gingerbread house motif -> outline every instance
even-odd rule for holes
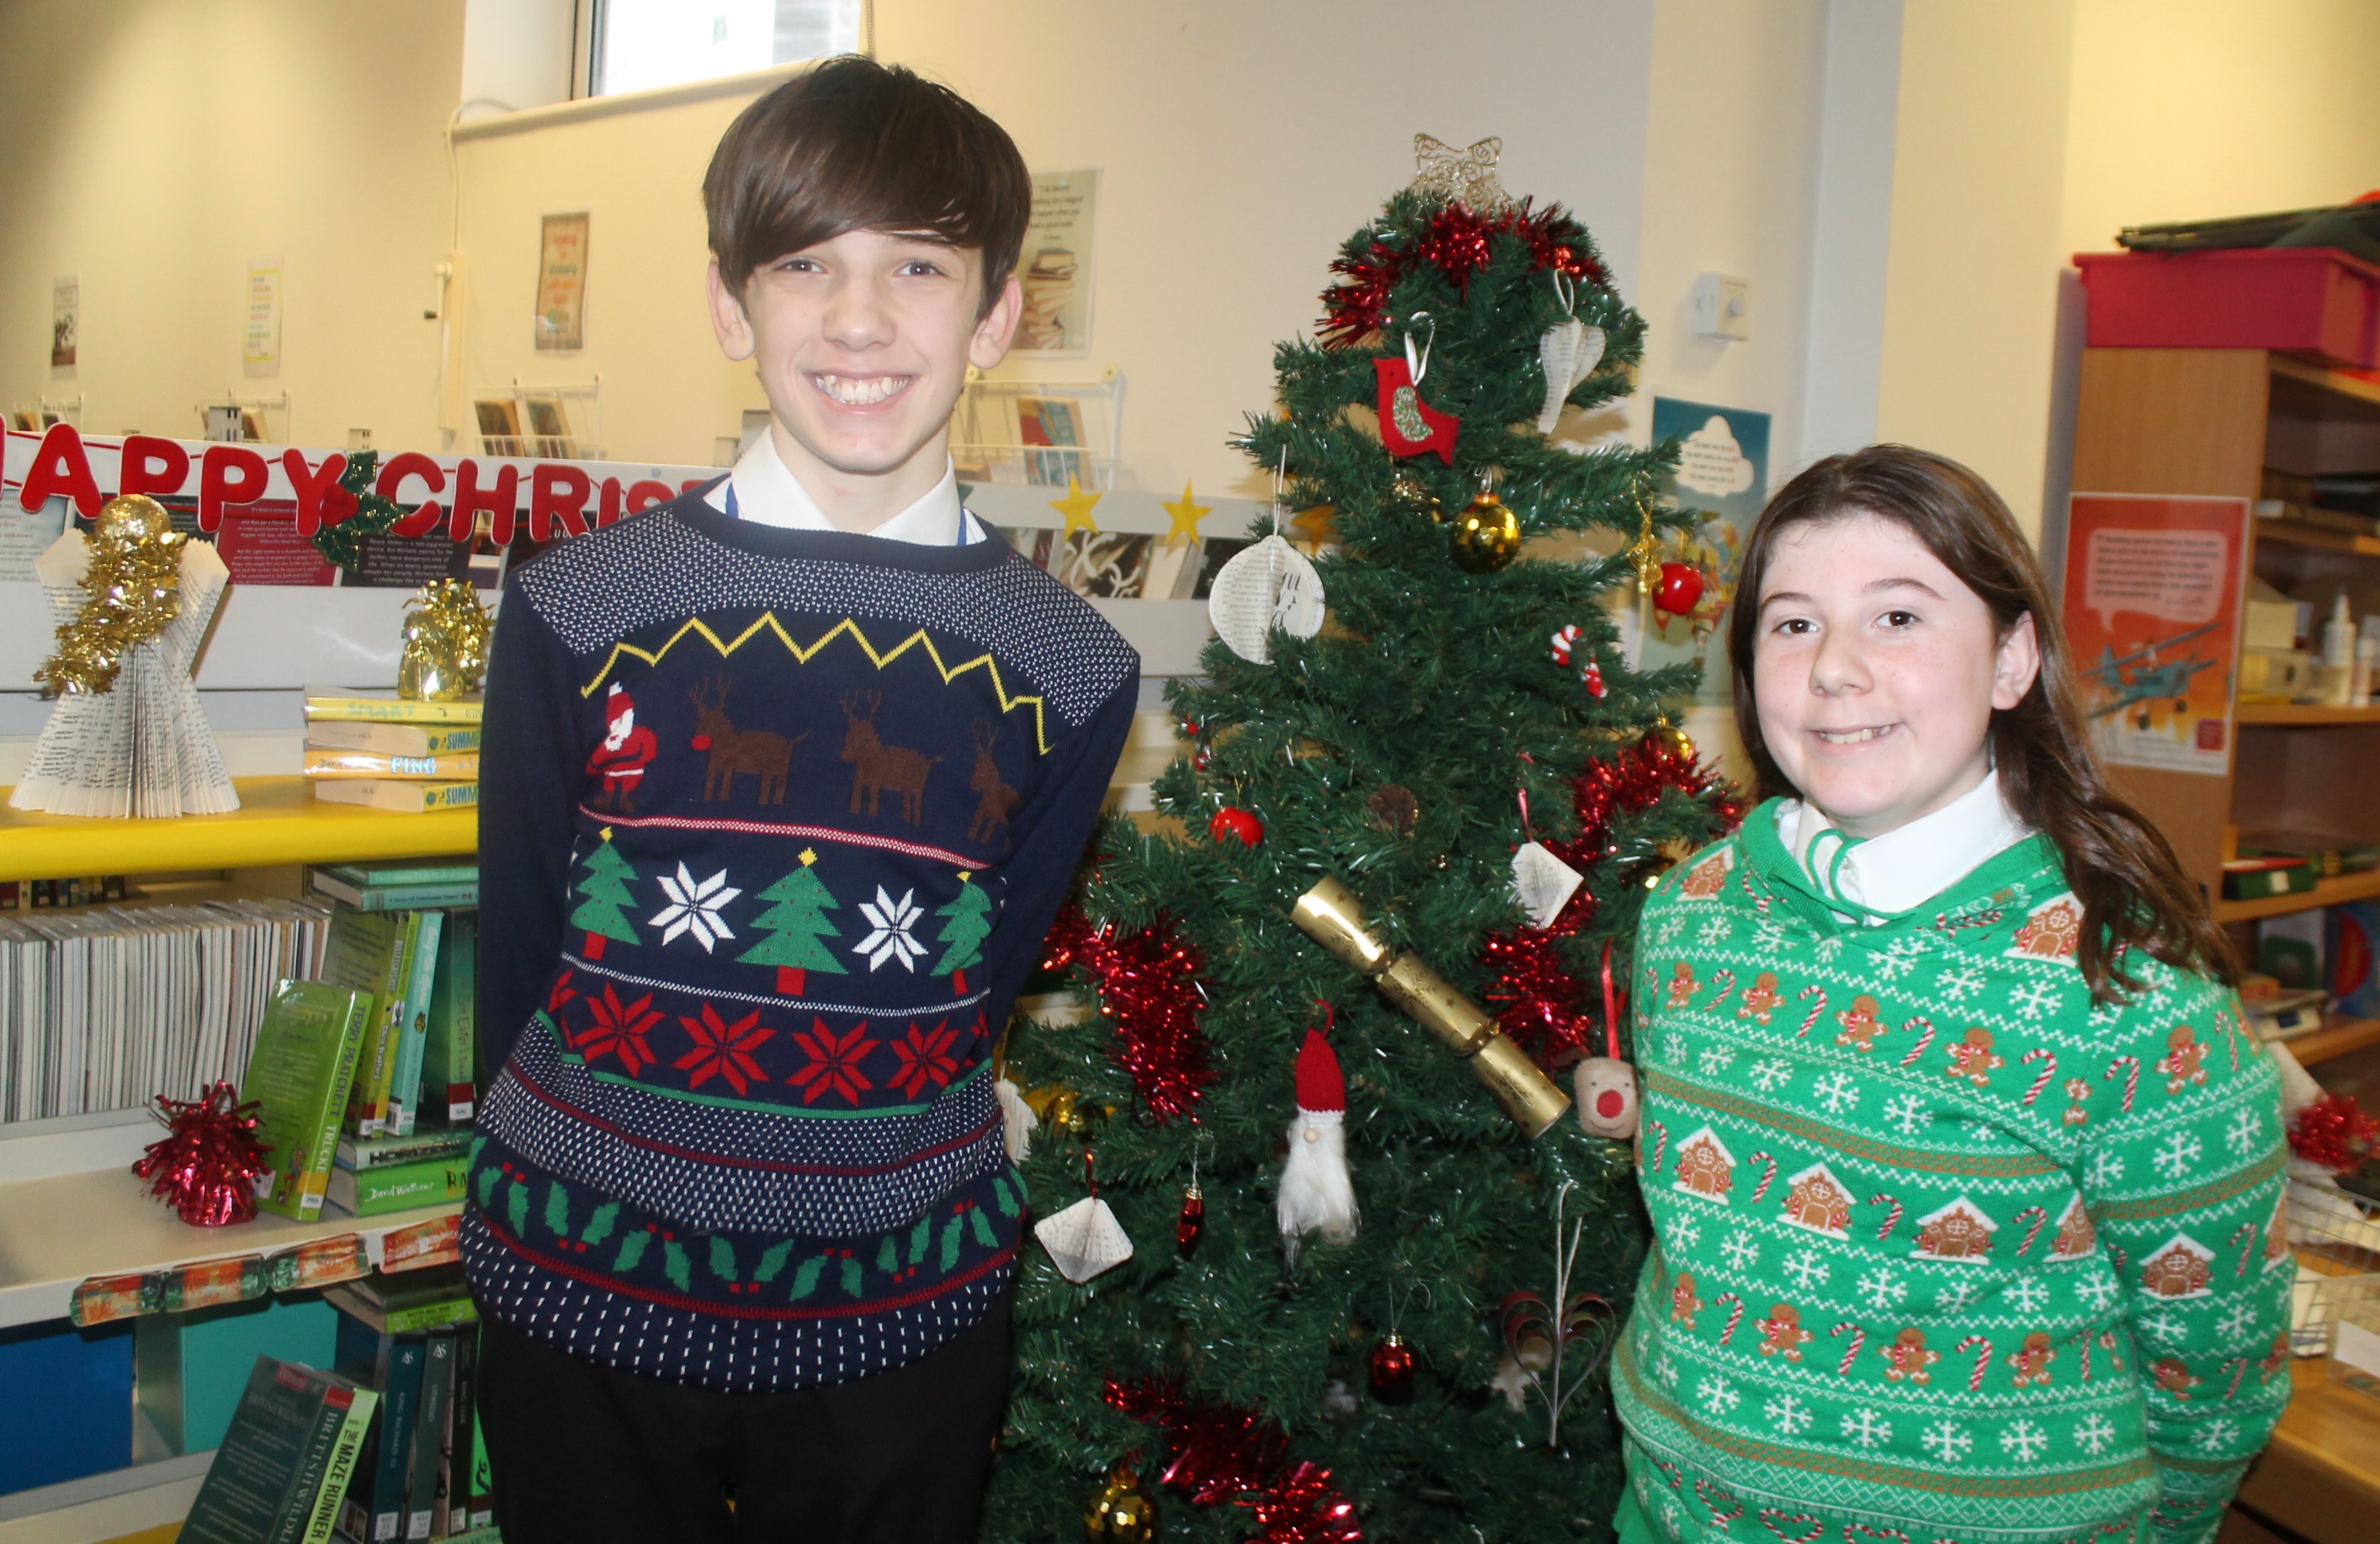
[[[1723,893],[1733,858],[1733,843],[1722,845],[1694,866],[1681,885],[1681,895],[1687,899],[1705,900],[1715,898]]]
[[[2072,961],[2078,948],[2082,918],[2082,906],[2070,893],[2062,893],[2033,908],[2016,932],[2006,957],[2050,962]]]
[[[1782,1204],[1783,1219],[1790,1224],[1840,1239],[1848,1238],[1852,1202],[1847,1188],[1822,1162],[1788,1177],[1786,1196]]]
[[[1679,1145],[1674,1170],[1676,1175],[1673,1189],[1726,1203],[1731,1186],[1736,1160],[1707,1125],[1689,1135]]]
[[[1997,1223],[1968,1198],[1962,1196],[1918,1220],[1918,1236],[1914,1252],[1919,1256],[1944,1260],[1983,1260],[1990,1255]]]
[[[2051,1260],[2070,1260],[2082,1258],[2093,1253],[2096,1246],[2095,1229],[2088,1215],[2080,1194],[2072,1198],[2058,1220],[2052,1240]]]
[[[2171,1299],[2187,1299],[2207,1295],[2213,1272],[2214,1252],[2185,1234],[2179,1234],[2148,1257],[2143,1267],[2142,1283],[2144,1289],[2156,1296]]]

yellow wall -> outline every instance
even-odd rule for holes
[[[86,430],[199,435],[198,399],[230,386],[246,395],[289,393],[295,436],[305,444],[342,443],[346,427],[372,426],[382,444],[418,443],[431,425],[439,329],[420,318],[450,217],[442,129],[455,103],[464,1],[214,0],[200,5],[133,0],[0,6],[0,142],[7,148],[0,206],[0,403],[83,393]],[[249,382],[240,372],[246,274],[250,258],[276,256],[285,262],[282,376]],[[81,282],[80,361],[73,379],[55,379],[47,364],[51,279],[70,273]]]

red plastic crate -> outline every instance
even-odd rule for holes
[[[2309,354],[2338,365],[2359,368],[2380,366],[2380,268],[2334,249],[2303,248],[2221,250],[2190,253],[2082,253],[2075,257],[2088,292],[2088,341],[2091,346],[2260,348]]]

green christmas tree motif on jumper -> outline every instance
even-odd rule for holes
[[[964,871],[959,875],[963,889],[948,905],[936,909],[935,915],[951,919],[936,941],[951,945],[934,969],[936,974],[951,973],[954,994],[963,995],[968,991],[965,969],[981,963],[981,945],[991,930],[990,899],[984,891],[971,884],[971,873]]]
[[[607,940],[635,944],[641,939],[622,909],[635,904],[627,883],[639,876],[611,845],[611,829],[607,826],[601,833],[601,843],[586,861],[588,875],[573,890],[588,898],[571,916],[571,925],[586,931],[585,956],[590,960],[601,959]]]
[[[805,991],[807,971],[816,969],[843,975],[848,971],[823,942],[837,936],[836,928],[823,914],[840,906],[816,874],[817,852],[807,848],[799,855],[801,866],[764,891],[758,899],[775,903],[749,924],[770,934],[738,957],[741,961],[777,967],[776,991],[782,995],[799,996]]]

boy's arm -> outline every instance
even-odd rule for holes
[[[1030,974],[1090,836],[1137,707],[1139,674],[1136,661],[1092,717],[1050,752],[1051,761],[1031,804],[1019,815],[1014,846],[1003,870],[1006,881],[1006,907],[987,946],[988,1021],[996,1039],[1026,977]]]
[[[2267,1258],[2268,1231],[2282,1195],[2284,1149],[2277,1074],[2272,1059],[2245,1027],[2229,991],[2186,977],[2168,976],[2169,1006],[2155,1015],[2137,1008],[2125,1015],[2127,1048],[2140,1056],[2135,1108],[2092,1120],[2081,1156],[2080,1180],[2088,1212],[2118,1267],[2122,1307],[2131,1321],[2147,1405],[2147,1441],[2158,1469],[2159,1495],[2153,1516],[2155,1544],[2197,1544],[2212,1538],[2248,1463],[2263,1448],[2290,1393],[2288,1347],[2292,1265]],[[2173,1061],[2172,1038],[2192,1025],[2198,1054]],[[2123,1086],[2108,1083],[2103,1100]]]
[[[576,710],[579,698],[573,658],[516,582],[508,582],[493,638],[485,697],[479,821],[480,933],[477,1015],[484,1076],[492,1080],[503,1066],[520,1029],[536,1008],[557,957],[566,924],[575,802],[584,778],[584,754],[578,743]]]

